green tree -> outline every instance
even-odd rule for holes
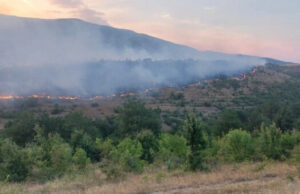
[[[71,167],[72,161],[72,150],[68,143],[61,143],[59,144],[54,144],[51,149],[50,152],[50,156],[51,168],[53,169],[57,176],[61,176],[62,175]]]
[[[265,127],[264,124],[262,124],[261,129],[261,131],[259,139],[259,145],[261,153],[268,157],[268,158],[277,160],[282,158],[281,145],[280,141],[281,137],[281,131],[273,123],[271,126]]]
[[[26,161],[26,156],[24,152],[15,143],[8,139],[1,140],[0,138],[0,181],[18,182],[23,181],[27,178],[29,171],[29,165]]]
[[[188,145],[187,147],[187,143],[185,138],[180,136],[168,134],[163,134],[159,142],[159,158],[161,159],[168,164],[168,169],[173,169],[179,167],[184,164],[187,160],[189,153],[190,155],[190,149]]]
[[[35,129],[37,133],[35,140],[35,144],[33,148],[33,152],[32,157],[34,157],[34,164],[36,169],[37,169],[34,175],[38,180],[42,181],[55,178],[63,175],[67,171],[68,171],[71,166],[72,162],[72,148],[61,138],[59,134],[48,134],[48,138],[44,138],[43,129],[37,126],[36,125]]]
[[[129,101],[128,103],[124,104],[124,107],[120,109],[120,112],[118,116],[119,128],[119,135],[123,135],[127,136],[134,137],[140,132],[144,129],[147,129],[152,131],[154,135],[158,136],[160,134],[161,128],[161,121],[159,115],[159,114],[150,108],[146,108],[144,104],[139,102],[133,101]]]
[[[223,137],[223,141],[221,147],[221,152],[225,157],[226,159],[230,161],[241,162],[248,159],[251,159],[254,153],[254,143],[251,136],[248,132],[240,130],[232,130],[227,134]]]
[[[215,131],[215,135],[220,136],[222,136],[226,134],[231,130],[233,129],[237,129],[242,127],[242,124],[240,120],[239,116],[237,112],[233,110],[225,110],[225,111],[221,113],[220,117],[217,122],[217,125]]]
[[[35,119],[32,115],[32,114],[27,113],[23,113],[19,115],[18,116],[15,120],[14,120],[7,123],[3,132],[4,136],[8,138],[11,138],[17,145],[22,146],[24,147],[26,144],[32,142],[34,138],[35,134],[34,128],[35,124]]]
[[[205,153],[204,151],[207,147],[207,142],[204,136],[204,129],[203,125],[194,117],[190,116],[185,120],[184,128],[186,132],[187,139],[187,143],[190,147],[191,148],[191,152],[189,156],[189,164],[191,169],[194,170],[204,170],[205,168],[204,161],[205,163]]]
[[[159,147],[158,142],[158,137],[155,136],[152,131],[148,130],[142,130],[137,136],[137,138],[141,144],[143,149],[143,152],[141,158],[142,159],[149,162],[150,163],[152,163],[154,160],[155,155],[158,151]]]
[[[139,173],[143,171],[144,163],[144,161],[140,159],[143,153],[143,149],[141,143],[137,140],[133,140],[129,138],[126,138],[120,142],[116,147],[111,147],[111,144],[107,141],[105,147],[109,149],[109,153],[108,154],[104,159],[103,163],[104,171],[108,172],[113,171],[117,168],[120,170],[128,172],[135,172]]]
[[[75,149],[80,148],[84,149],[87,154],[88,157],[93,161],[99,161],[100,159],[100,154],[98,150],[97,150],[95,146],[95,142],[92,137],[82,130],[76,130],[72,133],[70,143],[71,147],[72,145],[73,150],[77,150]]]
[[[78,169],[85,169],[88,164],[90,163],[90,159],[87,156],[86,151],[81,148],[77,148],[75,154],[74,154],[72,159],[73,159],[74,164],[76,165]]]
[[[290,154],[294,147],[297,143],[296,135],[292,135],[287,132],[283,134],[282,134],[280,138],[280,142],[281,150],[282,154],[287,158],[291,157],[290,156]]]

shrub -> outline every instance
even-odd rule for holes
[[[158,142],[158,137],[155,136],[152,131],[148,130],[144,130],[137,135],[137,139],[138,139],[142,146],[143,152],[141,158],[142,159],[149,162],[150,163],[152,163],[154,160],[155,155],[158,151],[159,147]]]
[[[81,130],[76,130],[72,133],[70,143],[74,151],[75,150],[78,148],[82,148],[86,153],[89,158],[93,161],[99,161],[100,157],[100,155],[99,151],[97,151],[95,147],[95,143],[91,136]]]
[[[25,154],[15,143],[8,139],[2,140],[0,138],[0,181],[18,182],[23,181],[27,178],[29,171],[29,166],[26,161],[25,156]]]
[[[286,134],[281,135],[280,140],[281,151],[284,156],[288,158],[289,156],[290,158],[290,153],[293,149],[297,142],[296,136],[292,135],[288,134],[290,133],[284,133]]]
[[[187,156],[189,155],[190,151],[185,138],[180,136],[167,134],[163,134],[159,142],[159,155],[160,159],[161,159],[168,164],[168,168],[171,169],[177,168],[183,165],[187,160]]]
[[[75,164],[78,169],[85,169],[88,164],[90,163],[90,160],[87,156],[86,151],[81,148],[77,148],[75,154],[74,153],[72,160],[73,158],[73,163]]]
[[[191,151],[189,155],[189,164],[191,169],[195,171],[195,170],[200,169],[198,170],[203,170],[206,168],[204,164],[205,160],[205,151],[204,151],[207,147],[207,142],[205,138],[204,137],[204,129],[203,125],[193,117],[190,116],[185,120],[184,129],[186,132],[187,140],[187,144],[191,147]]]
[[[296,145],[298,146],[295,146],[293,150],[292,149],[291,154],[292,162],[293,160],[296,164],[300,164],[300,145]]]
[[[58,104],[55,104],[52,110],[51,109],[51,114],[56,115],[64,112],[64,108],[59,106]]]
[[[3,133],[7,138],[11,138],[17,145],[21,146],[25,146],[27,143],[32,142],[35,135],[34,127],[35,125],[35,120],[33,116],[31,114],[27,113],[23,113],[19,115],[18,116],[15,120],[11,121],[6,125],[4,130]]]
[[[221,147],[221,153],[224,154],[225,159],[229,161],[241,162],[251,158],[254,152],[254,148],[253,141],[251,136],[248,132],[240,130],[233,130],[228,133],[228,134],[224,136]]]
[[[42,129],[37,127],[36,145],[32,148],[33,150],[34,164],[35,168],[34,175],[39,181],[43,181],[55,178],[61,176],[68,171],[69,167],[71,167],[72,163],[72,150],[69,144],[65,143],[63,139],[57,134],[54,135],[50,134],[48,138],[49,139],[45,139],[42,134]]]
[[[282,159],[281,145],[280,141],[281,137],[281,133],[280,129],[276,128],[275,124],[272,125],[266,128],[264,125],[262,125],[259,140],[259,146],[261,153],[265,155],[268,158],[278,160],[278,159]]]
[[[51,167],[58,176],[60,176],[64,174],[70,167],[72,163],[72,150],[70,146],[66,143],[61,143],[63,144],[54,144],[51,149],[50,153],[50,157]]]
[[[129,138],[125,138],[125,139],[121,141],[117,147],[116,152],[117,153],[111,153],[112,155],[115,154],[119,156],[118,160],[119,160],[125,171],[133,172],[137,172],[139,173],[143,171],[144,162],[140,159],[143,153],[143,149],[141,144],[139,141],[130,139]]]
[[[120,134],[131,137],[135,137],[141,130],[146,129],[151,130],[156,136],[160,134],[161,125],[161,121],[158,113],[155,111],[151,109],[145,107],[145,105],[139,102],[131,101],[127,102],[122,109],[121,108],[118,117],[119,130],[119,134]]]
[[[227,110],[223,111],[218,121],[217,122],[216,130],[215,131],[215,135],[222,136],[226,134],[231,130],[233,129],[237,129],[242,127],[242,124],[240,120],[239,116],[237,112],[233,110]]]

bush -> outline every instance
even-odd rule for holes
[[[60,114],[64,112],[64,107],[61,107],[57,104],[56,103],[51,111],[51,114],[55,115]]]
[[[287,158],[290,157],[290,153],[293,149],[297,142],[296,136],[292,135],[288,134],[290,133],[286,133],[282,135],[281,134],[280,141],[281,151],[283,155]]]
[[[224,156],[225,160],[231,161],[240,162],[250,159],[254,153],[254,148],[253,141],[251,136],[248,132],[240,130],[233,130],[223,137],[221,148],[221,152]]]
[[[7,123],[3,132],[4,136],[8,138],[11,138],[16,144],[20,146],[24,146],[28,143],[32,142],[35,135],[34,126],[35,128],[35,120],[33,116],[31,114],[27,113],[23,113],[19,115],[18,116],[15,120],[8,122],[8,125]]]
[[[93,161],[99,161],[100,159],[100,154],[96,149],[94,140],[86,133],[82,131],[84,130],[76,130],[72,133],[70,143],[74,151],[75,150],[78,148],[82,148],[86,153],[89,158]]]
[[[119,128],[119,134],[126,135],[124,136],[134,137],[140,132],[144,129],[147,129],[152,131],[154,135],[158,136],[160,134],[161,126],[161,122],[159,114],[155,111],[151,109],[145,107],[145,105],[139,102],[131,101],[127,102],[121,110],[120,108],[120,112],[118,116]]]
[[[276,128],[275,124],[272,125],[266,128],[264,125],[262,125],[259,140],[259,144],[260,152],[268,158],[271,159],[276,159],[274,160],[282,159],[281,144],[280,139],[281,141],[281,133],[280,129]]]
[[[298,146],[295,146],[291,153],[291,154],[292,162],[293,160],[296,164],[300,164],[300,145],[296,145]]]
[[[0,181],[18,182],[23,181],[27,178],[29,171],[29,165],[26,161],[26,157],[24,152],[15,143],[8,139],[2,140],[0,138]]]
[[[75,154],[74,153],[72,160],[73,158],[73,162],[78,169],[85,169],[88,164],[90,163],[90,159],[87,156],[86,151],[81,148],[77,148]]]
[[[148,162],[148,163],[152,163],[154,160],[155,155],[158,151],[159,147],[158,142],[158,137],[155,136],[152,131],[148,130],[144,130],[138,134],[137,137],[137,138],[141,144],[143,149],[143,152],[141,158],[142,159]]]
[[[187,160],[187,156],[189,155],[190,151],[189,147],[186,145],[187,143],[185,138],[180,136],[167,134],[163,134],[159,142],[159,158],[161,159],[168,164],[168,168],[171,169],[177,168],[183,165]]]
[[[139,173],[143,171],[144,162],[140,159],[143,153],[143,149],[141,143],[136,140],[132,140],[128,138],[127,138],[123,140],[122,140],[117,147],[117,155],[119,155],[119,159],[125,171],[133,172],[137,172]]]
[[[239,116],[237,112],[233,110],[226,110],[224,111],[223,111],[218,121],[217,122],[216,130],[215,131],[215,135],[220,136],[222,136],[226,134],[231,130],[233,129],[237,129],[242,127],[242,124],[240,120]]]
[[[54,144],[51,149],[50,153],[50,157],[51,167],[58,176],[60,176],[64,174],[70,167],[72,163],[72,150],[68,143],[63,143],[61,144]]]
[[[207,147],[207,142],[205,138],[204,137],[204,128],[202,124],[193,117],[190,116],[185,120],[184,129],[186,132],[187,140],[187,144],[191,147],[191,151],[189,155],[189,164],[191,169],[195,171],[196,170],[205,170],[206,168],[204,162],[205,164],[205,150]]]
[[[140,159],[143,153],[143,149],[142,146],[138,140],[133,140],[129,138],[126,138],[120,142],[117,146],[118,147],[112,147],[107,143],[106,147],[107,146],[111,149],[108,154],[104,159],[102,166],[105,168],[110,169],[119,167],[122,171],[139,173],[143,171],[144,163],[144,161]]]
[[[33,152],[32,157],[34,157],[33,161],[34,161],[35,170],[32,175],[40,181],[43,181],[56,178],[63,175],[72,165],[72,150],[69,144],[65,143],[63,139],[57,134],[53,135],[49,135],[48,139],[45,139],[42,134],[42,129],[37,127],[36,145],[32,149]]]

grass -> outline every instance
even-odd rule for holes
[[[141,174],[128,174],[125,180],[117,182],[111,181],[107,181],[105,175],[97,168],[93,166],[84,172],[75,174],[70,174],[62,178],[42,184],[35,184],[29,181],[21,184],[0,183],[0,193],[41,193],[70,194],[87,193],[91,194],[106,193],[193,193],[299,193],[300,189],[300,174],[295,165],[286,163],[263,163],[247,163],[232,165],[224,165],[216,167],[209,172],[196,172],[198,173],[186,172],[181,170],[169,171],[155,167],[151,167]]]

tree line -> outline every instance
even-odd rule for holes
[[[245,111],[225,110],[214,117],[205,117],[190,113],[185,116],[178,129],[169,131],[162,131],[161,110],[149,108],[139,101],[129,101],[117,109],[117,114],[103,119],[92,119],[85,116],[80,112],[72,112],[62,117],[53,117],[46,113],[36,116],[25,112],[20,114],[5,125],[4,129],[0,131],[0,181],[19,182],[28,180],[40,182],[58,178],[68,173],[83,171],[91,165],[96,165],[106,174],[108,179],[123,177],[128,173],[142,173],[148,165],[153,164],[164,166],[169,170],[182,169],[194,171],[211,169],[216,165],[224,163],[235,163],[247,161],[284,160],[300,162],[300,129],[299,125],[300,111],[300,105],[286,106],[281,106],[277,104],[267,103],[260,107]]]

